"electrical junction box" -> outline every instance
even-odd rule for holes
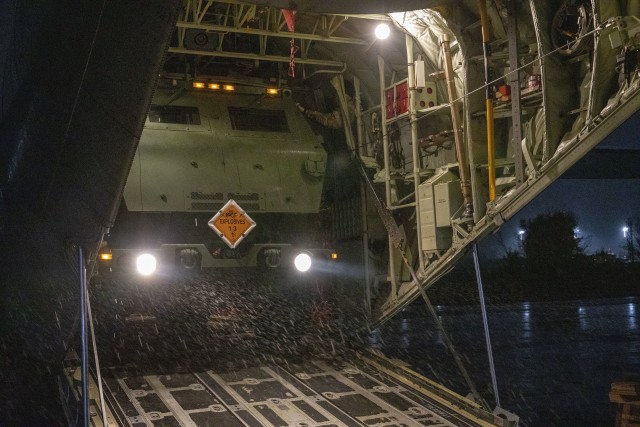
[[[459,210],[463,203],[463,198],[459,179],[454,180],[434,185],[435,215],[436,227],[451,227],[451,219]]]
[[[430,179],[420,184],[418,191],[420,207],[420,223],[422,247],[422,251],[437,251],[449,249],[452,243],[453,230],[451,226],[451,219],[458,211],[463,202],[459,178],[446,168],[442,168]]]
[[[415,99],[416,109],[420,110],[437,106],[436,87],[435,82],[427,81],[423,87],[416,89],[415,94]]]
[[[408,80],[404,79],[391,86],[385,88],[386,113],[385,116],[387,123],[409,115],[409,95]],[[419,110],[437,106],[436,90],[436,86],[434,82],[426,82],[424,87],[417,88],[415,91],[415,109]]]

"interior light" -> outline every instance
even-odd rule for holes
[[[375,29],[375,34],[378,39],[383,40],[389,37],[390,33],[390,26],[385,23],[380,23]]]
[[[267,94],[270,95],[277,95],[279,94],[279,90],[276,88],[267,88],[266,91]]]
[[[208,89],[213,90],[219,90],[220,88],[220,84],[216,83],[209,83],[208,85]]]
[[[112,257],[112,253],[101,253],[100,256],[100,260],[107,261],[112,260],[113,256]]]
[[[193,88],[198,89],[204,89],[206,87],[204,82],[193,82]]]
[[[225,84],[223,87],[224,90],[227,91],[234,91],[235,89],[235,87],[234,86],[229,84]]]
[[[302,252],[297,255],[294,260],[294,264],[297,270],[301,272],[305,272],[309,270],[310,269],[312,264],[312,260],[309,254]]]
[[[150,254],[142,254],[137,257],[136,262],[137,271],[142,275],[147,276],[152,274],[156,270],[157,264],[156,258]]]

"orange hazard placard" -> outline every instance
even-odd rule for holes
[[[257,224],[249,217],[249,215],[233,200],[229,200],[224,206],[207,224],[227,243],[230,248],[235,248]]]

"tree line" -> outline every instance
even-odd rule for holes
[[[480,262],[487,301],[492,303],[513,302],[533,300],[551,300],[635,296],[640,295],[640,220],[630,217],[625,224],[626,229],[622,248],[624,256],[619,258],[603,249],[590,255],[585,254],[585,239],[579,231],[577,216],[571,212],[557,211],[538,215],[520,222],[520,229],[516,237],[516,249],[498,236],[505,254],[502,258]],[[430,291],[436,303],[476,303],[478,298],[475,272],[470,257],[446,276]]]
[[[518,239],[518,245],[527,261],[534,266],[546,266],[552,268],[558,268],[585,253],[584,238],[579,231],[578,220],[574,213],[565,211],[557,211],[549,213],[540,214],[533,218],[521,221]],[[631,262],[640,261],[640,219],[629,217],[625,222],[623,229],[624,243],[621,247],[624,253],[622,260]],[[603,258],[604,254],[611,255],[603,248],[594,253],[594,259],[601,261],[612,260],[616,256]]]

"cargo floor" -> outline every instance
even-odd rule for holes
[[[121,425],[138,426],[400,426],[482,426],[503,425],[502,421],[484,411],[477,405],[381,357],[371,354],[359,355],[348,361],[325,359],[297,362],[281,362],[220,372],[208,370],[199,372],[177,371],[169,374],[151,375],[137,372],[133,369],[111,368],[105,374],[106,393],[114,416]]]

